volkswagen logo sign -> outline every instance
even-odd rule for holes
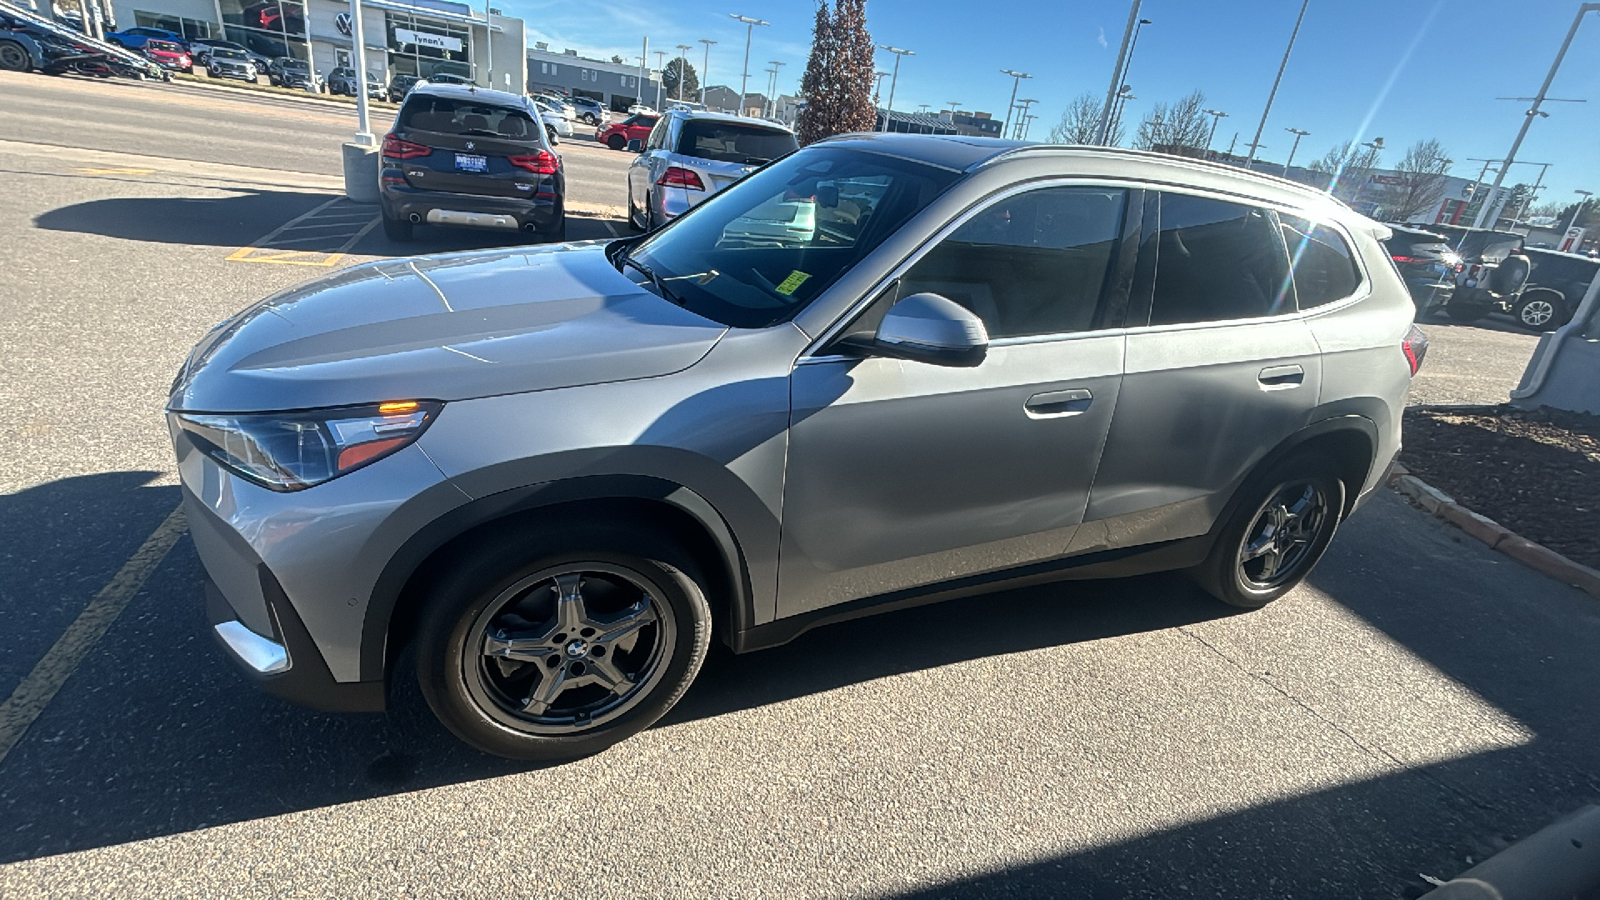
[[[353,32],[353,21],[350,12],[340,12],[335,17],[335,25],[340,34],[347,36],[352,36]]]
[[[466,141],[466,149],[471,150],[475,149],[475,143],[472,141]]]

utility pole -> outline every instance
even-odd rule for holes
[[[1013,91],[1008,102],[1006,119],[1002,127],[1001,136],[1003,137],[1010,128],[1012,112],[1016,104],[1016,97],[1021,79],[1031,79],[1033,75],[1009,69],[1000,69],[1001,73],[1014,77]]]
[[[1516,155],[1534,119],[1549,116],[1539,110],[1583,19],[1587,13],[1600,11],[1600,3],[1590,2],[1581,5],[1545,79],[1526,114],[1521,127],[1510,149],[1491,189],[1490,197],[1491,201],[1502,184],[1507,170],[1515,160]],[[1483,227],[1489,211],[1487,202],[1480,210],[1473,227]]]
[[[1309,0],[1303,0],[1301,8],[1267,101],[1253,142],[1249,145],[1250,151],[1245,164],[1246,169],[1253,168],[1256,152],[1263,146],[1259,142],[1267,119],[1282,77],[1298,34]]]
[[[699,39],[699,43],[705,45],[703,64],[700,74],[700,94],[699,101],[704,107],[706,91],[709,81],[708,73],[709,71],[709,47],[719,42],[714,40],[704,39]]]
[[[747,41],[742,74],[738,115],[744,116],[746,104],[745,98],[748,81],[749,56],[753,37],[753,26],[770,26],[769,22],[759,19],[736,14],[729,14],[733,18],[747,25]]]
[[[893,103],[901,58],[905,56],[915,55],[914,51],[886,45],[878,45],[878,48],[895,55],[895,62],[891,76],[891,89],[885,111],[884,132],[889,131],[890,116],[892,115]]]
[[[1206,109],[1202,112],[1213,117],[1213,124],[1210,131],[1206,148],[1207,152],[1210,153],[1214,142],[1215,132],[1217,128],[1220,118],[1229,116],[1228,113],[1211,109]],[[1230,145],[1230,154],[1232,149]]]
[[[1133,0],[1119,53],[1115,64],[1111,81],[1099,119],[1095,143],[1102,145],[1107,144],[1112,112],[1115,98],[1121,87],[1125,65],[1128,58],[1133,36],[1138,27],[1139,14],[1142,0]]]
[[[1291,127],[1284,130],[1295,135],[1294,141],[1289,156],[1283,168],[1282,174],[1285,178],[1289,177],[1289,171],[1299,143],[1301,138],[1310,134],[1310,132]]]

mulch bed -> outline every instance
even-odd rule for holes
[[[1529,411],[1499,406],[1462,408],[1412,408],[1404,414],[1402,461],[1416,476],[1454,498],[1464,506],[1529,539],[1582,564],[1600,569],[1600,416],[1547,409]]]

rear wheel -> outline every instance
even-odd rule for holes
[[[626,147],[627,141],[621,134],[613,134],[608,137],[606,142],[608,147],[614,150],[621,151]]]
[[[29,55],[23,47],[15,42],[9,41],[0,41],[0,69],[9,71],[26,72],[31,69],[31,60]]]
[[[1552,291],[1542,290],[1527,292],[1519,301],[1514,310],[1514,314],[1519,324],[1527,328],[1538,331],[1551,331],[1565,324],[1561,311],[1562,296]]]
[[[1485,292],[1457,290],[1445,304],[1445,312],[1451,319],[1462,322],[1472,322],[1481,319],[1489,313],[1493,307],[1493,302]]]
[[[511,758],[554,762],[594,754],[648,727],[669,710],[694,679],[707,652],[710,634],[710,610],[685,555],[667,542],[616,530],[579,528],[566,531],[561,539],[506,541],[465,561],[439,583],[419,624],[417,654],[418,680],[425,698],[442,723],[463,740],[487,752]]]
[[[1326,550],[1338,526],[1344,508],[1345,486],[1325,466],[1308,456],[1291,457],[1254,479],[1246,488],[1240,505],[1220,534],[1209,558],[1191,573],[1202,587],[1225,603],[1242,608],[1261,608],[1294,588],[1306,577]]]
[[[398,242],[410,242],[413,238],[413,224],[408,221],[392,218],[385,212],[382,216],[383,229],[386,236],[391,240]]]

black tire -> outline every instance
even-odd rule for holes
[[[0,41],[0,70],[23,72],[28,72],[32,66],[32,61],[30,55],[21,45],[14,41]]]
[[[665,540],[614,528],[580,526],[563,532],[503,541],[462,561],[437,584],[419,622],[416,653],[418,686],[437,717],[457,737],[486,752],[513,759],[559,762],[595,754],[647,728],[668,711],[689,687],[705,658],[710,640],[710,610],[687,555]],[[584,622],[603,628],[608,622],[629,636],[610,640]],[[621,612],[595,618],[593,611],[609,603]],[[561,608],[577,612],[563,622]]]
[[[542,242],[553,243],[559,243],[567,241],[567,224],[564,214],[557,224],[546,230],[539,233]]]
[[[1251,609],[1261,608],[1296,587],[1307,576],[1328,547],[1341,520],[1344,508],[1345,487],[1326,465],[1310,455],[1294,455],[1252,478],[1242,490],[1237,508],[1220,532],[1208,559],[1189,573],[1204,589],[1230,606]],[[1310,505],[1300,514],[1303,525],[1297,528],[1280,516],[1280,510],[1292,510],[1299,501]],[[1269,560],[1276,568],[1268,570]]]
[[[390,240],[398,242],[410,242],[413,238],[413,222],[392,218],[385,213],[382,217],[383,231]]]
[[[548,139],[552,145],[559,144],[559,134],[554,126],[548,124],[545,126]]]
[[[1544,332],[1554,330],[1565,324],[1571,317],[1564,313],[1564,298],[1558,292],[1547,290],[1534,290],[1524,294],[1512,311],[1519,325],[1532,330]]]
[[[1485,292],[1457,290],[1445,304],[1445,312],[1451,319],[1461,322],[1474,322],[1488,315],[1493,307],[1493,301]]]
[[[633,202],[630,188],[628,203],[628,225],[630,230],[636,233],[644,232],[646,229],[639,219],[637,208]]]
[[[607,138],[606,143],[609,148],[613,150],[620,151],[626,147],[627,141],[623,135],[614,133]]]

